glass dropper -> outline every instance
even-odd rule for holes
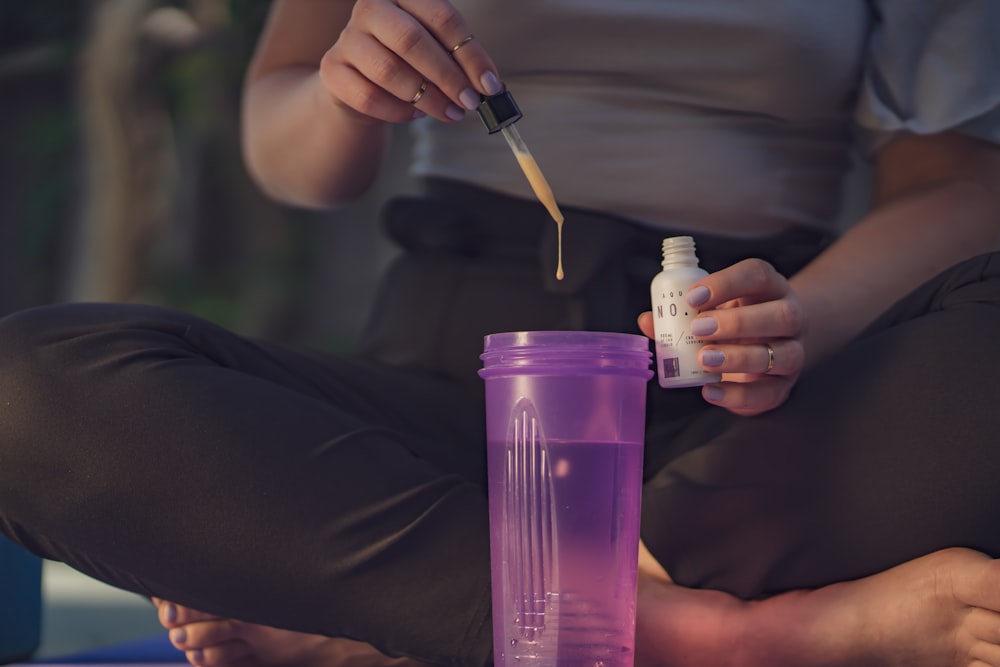
[[[498,94],[482,98],[478,111],[490,134],[500,132],[505,138],[536,196],[546,209],[557,225],[558,251],[556,278],[561,281],[564,277],[562,262],[562,231],[564,218],[555,200],[552,190],[514,124],[522,115],[509,92],[505,90]]]

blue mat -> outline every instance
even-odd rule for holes
[[[149,637],[133,640],[53,658],[35,660],[30,664],[173,664],[186,663],[183,653],[171,645],[167,632],[162,632]]]
[[[42,604],[41,585],[42,563],[40,559],[0,535],[0,664],[29,656],[39,646],[41,627],[41,612]]]

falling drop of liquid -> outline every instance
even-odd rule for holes
[[[562,236],[564,217],[557,204],[551,189],[532,155],[528,152],[516,152],[515,154],[520,165],[537,197],[541,202],[557,225],[557,236],[558,250],[556,277],[559,281],[564,279],[564,273],[562,261]]]

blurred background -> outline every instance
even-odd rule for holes
[[[189,311],[245,334],[335,351],[349,351],[355,346],[378,276],[395,251],[377,232],[376,211],[387,194],[410,189],[404,166],[409,141],[401,131],[385,172],[370,194],[356,204],[331,212],[297,210],[274,204],[257,191],[245,172],[240,156],[238,107],[243,74],[270,3],[257,0],[0,0],[0,316],[31,306],[62,301],[128,301],[161,304]],[[41,657],[55,656],[144,635],[159,629],[149,603],[139,597],[109,588],[56,563],[45,563]]]
[[[407,149],[402,133],[388,171],[365,200],[333,212],[295,210],[267,201],[248,179],[240,156],[238,106],[243,74],[270,3],[262,0],[2,0],[0,10],[0,316],[32,305],[71,300],[140,301],[185,309],[246,334],[340,351],[354,346],[377,276],[394,250],[378,234],[374,214],[386,191],[408,189],[402,157]]]

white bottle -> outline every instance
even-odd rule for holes
[[[690,333],[690,324],[699,311],[686,303],[685,295],[693,283],[709,274],[699,267],[693,238],[689,236],[665,238],[662,244],[663,259],[662,263],[663,271],[656,275],[651,284],[652,313],[654,318],[655,350],[658,380],[662,388],[692,387],[720,381],[721,375],[704,371],[698,363],[698,353],[703,344]]]

